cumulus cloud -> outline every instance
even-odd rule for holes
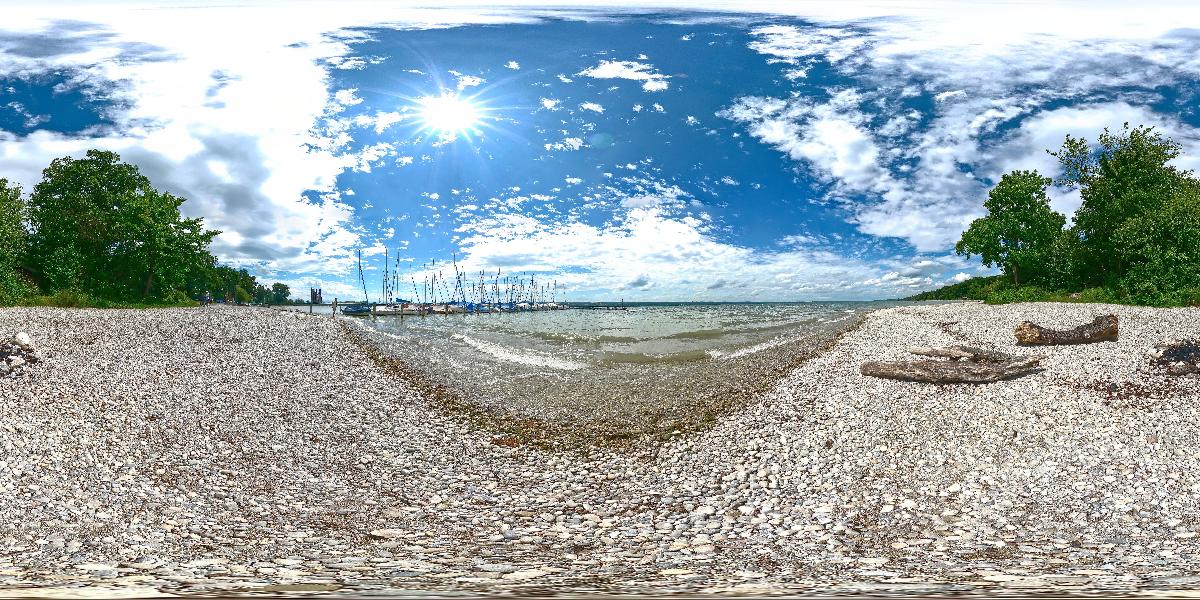
[[[1144,93],[1134,89],[1122,100],[1121,86],[1167,85],[1189,70],[1196,74],[1194,57],[1186,54],[1184,46],[1200,49],[1200,43],[1150,37],[1106,45],[1106,59],[1096,60],[1096,45],[1068,31],[1059,36],[1017,35],[1004,46],[972,44],[961,48],[927,30],[945,25],[939,18],[932,21],[878,20],[854,27],[774,25],[754,29],[751,46],[770,61],[803,68],[813,61],[828,61],[846,77],[844,88],[826,90],[828,98],[820,101],[804,94],[788,97],[743,97],[719,115],[744,124],[751,136],[792,158],[797,167],[831,186],[825,198],[849,209],[850,219],[861,232],[875,236],[901,238],[923,253],[948,248],[972,219],[980,215],[988,188],[1008,169],[1035,167],[1050,175],[1058,170],[1043,150],[1057,147],[1067,133],[1092,136],[1104,126],[1118,126],[1124,121],[1158,125],[1186,146],[1181,165],[1194,164],[1200,150],[1193,128],[1149,110]],[[932,112],[888,113],[896,98],[923,96],[933,100]],[[1078,204],[1078,194],[1053,189],[1054,208],[1070,213]],[[1076,99],[1090,95],[1105,99],[1079,105]],[[1076,101],[1074,106],[1060,106],[1067,99]]]
[[[818,247],[787,247],[765,251],[717,240],[710,221],[679,212],[679,201],[668,193],[656,200],[638,196],[606,224],[590,224],[577,219],[553,220],[520,214],[502,213],[478,217],[459,226],[464,264],[474,270],[502,268],[506,271],[556,272],[555,278],[579,293],[600,297],[614,289],[644,299],[667,299],[685,297],[716,300],[755,297],[789,300],[843,298],[885,298],[910,293],[919,286],[912,277],[888,277],[882,267]],[[729,282],[729,273],[737,272],[744,283],[735,286]]]
[[[449,73],[456,78],[456,90],[461,91],[469,87],[475,87],[487,82],[485,81],[487,80],[479,76],[466,74],[454,70],[450,70]]]
[[[581,138],[575,137],[565,137],[564,139],[558,142],[544,144],[544,146],[547,151],[572,151],[579,150],[585,146],[584,142]]]
[[[582,110],[590,111],[598,113],[604,113],[604,107],[598,103],[592,102],[584,102],[579,105],[579,108]]]
[[[159,186],[190,200],[182,207],[188,216],[203,217],[208,227],[223,231],[212,248],[225,262],[279,271],[344,274],[350,266],[352,248],[362,243],[352,212],[334,186],[338,173],[374,162],[371,156],[340,154],[346,133],[313,130],[325,118],[361,101],[354,90],[329,90],[324,65],[348,70],[383,59],[353,56],[344,36],[330,35],[331,30],[368,24],[381,16],[328,7],[289,12],[288,28],[263,26],[263,20],[278,14],[279,7],[170,8],[148,11],[129,6],[88,6],[75,4],[8,6],[0,30],[0,74],[74,72],[104,86],[111,127],[85,135],[67,135],[41,129],[22,135],[0,133],[0,156],[5,156],[5,175],[29,189],[40,179],[40,170],[56,156],[81,156],[88,148],[112,149],[137,166]],[[404,16],[434,23],[449,18],[458,22],[501,22],[499,16],[442,13],[405,9]],[[382,130],[397,121],[383,113],[370,126]],[[219,30],[227,36],[215,45],[209,32]]]
[[[654,92],[667,90],[669,86],[668,80],[669,76],[656,72],[652,65],[633,61],[616,61],[602,60],[598,65],[581,71],[576,75],[599,79],[624,79],[643,82],[642,86],[644,90]]]

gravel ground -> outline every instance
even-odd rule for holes
[[[428,402],[365,356],[333,318],[247,308],[106,311],[33,308],[0,310],[0,339],[26,330],[44,359],[0,380],[0,595],[65,593],[64,586],[123,595],[182,592],[420,589],[479,591],[563,589],[658,593],[683,590],[753,593],[878,591],[1187,589],[1200,586],[1200,376],[1169,378],[1151,366],[1147,351],[1157,343],[1200,333],[1200,311],[1058,304],[1008,305],[951,304],[902,307],[875,312],[828,351],[799,367],[765,395],[704,431],[634,448],[555,451],[496,443],[495,434]],[[904,358],[908,346],[961,344],[1048,355],[1043,372],[991,386],[939,386],[864,378],[857,369],[863,360]],[[1016,348],[1011,331],[1021,319],[1064,328],[1111,310],[1121,316],[1121,342],[1074,347]]]

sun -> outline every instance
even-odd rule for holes
[[[447,136],[470,132],[478,128],[481,124],[482,112],[480,107],[475,103],[456,94],[444,93],[440,95],[420,97],[416,101],[418,106],[417,115],[425,129]]]

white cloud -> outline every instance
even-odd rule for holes
[[[363,125],[370,125],[374,130],[376,134],[380,134],[390,127],[405,120],[407,116],[399,112],[389,111],[387,112],[377,112],[375,115],[364,118]]]
[[[1151,37],[1140,40],[1126,31],[1116,37],[1122,42],[1105,44],[1105,60],[1095,60],[1095,43],[1080,39],[1078,29],[1047,36],[1044,31],[1003,32],[1004,44],[991,44],[995,31],[968,44],[961,32],[939,36],[949,24],[939,16],[929,20],[872,20],[862,27],[799,27],[781,24],[756,29],[752,47],[772,60],[804,68],[811,61],[826,60],[842,72],[852,88],[831,90],[828,101],[793,98],[742,98],[720,115],[745,123],[751,135],[785,153],[802,169],[833,185],[826,199],[845,205],[859,230],[870,235],[903,238],[921,252],[947,248],[980,211],[989,186],[1006,170],[1035,167],[1050,175],[1058,170],[1044,150],[1057,147],[1066,133],[1093,137],[1103,125],[1118,126],[1123,122],[1157,124],[1186,146],[1180,165],[1196,164],[1200,149],[1194,129],[1121,100],[1092,107],[1068,107],[1039,112],[1044,105],[1057,99],[1074,99],[1125,85],[1167,85],[1186,70],[1197,74],[1194,55],[1183,51],[1184,44]],[[936,103],[931,114],[889,112],[898,97],[930,96]],[[1051,190],[1054,207],[1069,214],[1079,203],[1078,193]]]
[[[545,98],[541,98],[540,103],[543,108],[549,110],[557,110],[560,103],[560,101],[556,99]]]
[[[521,68],[519,63],[515,60],[511,60],[506,63],[505,67],[512,70],[518,70]]]
[[[461,226],[463,262],[468,270],[542,271],[558,273],[553,277],[579,294],[602,295],[614,289],[641,299],[674,299],[693,296],[714,300],[755,297],[785,300],[892,297],[913,292],[911,277],[878,282],[885,274],[871,264],[815,248],[790,248],[780,251],[759,251],[715,240],[706,221],[692,217],[671,217],[667,205],[648,201],[640,206],[635,206],[606,225],[593,225],[577,221],[547,222],[525,215],[497,214],[472,221]]]
[[[113,149],[142,170],[156,185],[188,199],[182,208],[188,216],[204,218],[207,227],[223,231],[212,248],[222,261],[274,271],[344,274],[352,263],[351,249],[362,243],[352,210],[334,188],[337,175],[371,157],[340,154],[348,135],[338,130],[337,111],[362,101],[353,90],[331,90],[323,61],[335,68],[357,68],[383,59],[354,56],[339,30],[391,20],[432,25],[449,22],[528,22],[530,17],[475,11],[435,11],[405,7],[366,11],[345,4],[299,7],[268,2],[213,7],[161,5],[150,11],[137,4],[101,4],[69,2],[6,5],[0,32],[15,32],[47,47],[66,36],[82,35],[94,23],[86,46],[28,56],[0,51],[0,74],[75,70],[95,82],[124,82],[111,91],[121,103],[111,114],[117,126],[97,137],[64,135],[42,130],[23,137],[0,133],[0,159],[5,163],[5,175],[29,188],[40,179],[40,172],[54,157],[82,155],[89,148]],[[314,127],[332,115],[330,131],[314,131]],[[276,26],[282,10],[288,15],[285,26]],[[212,31],[222,31],[221,43],[213,43]]]
[[[612,79],[617,78],[643,82],[642,86],[645,91],[662,91],[669,88],[668,80],[669,76],[659,73],[649,64],[632,61],[614,61],[602,60],[598,65],[584,70],[576,75],[600,79]]]
[[[562,141],[553,143],[547,143],[543,145],[547,151],[574,151],[579,150],[584,147],[584,143],[582,139],[577,137],[565,137]]]
[[[487,82],[485,78],[473,75],[464,74],[454,70],[448,72],[456,78],[456,87],[459,92],[469,87],[475,87]]]
[[[953,90],[951,91],[942,92],[934,95],[934,100],[938,102],[943,102],[966,97],[966,92],[963,90]]]
[[[590,102],[584,102],[579,105],[580,109],[594,112],[599,113],[604,113],[604,107],[598,103]]]

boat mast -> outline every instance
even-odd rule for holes
[[[358,272],[360,276],[360,280],[364,293],[364,298],[366,303],[369,304],[369,296],[366,285],[362,262],[362,252],[360,247],[357,251],[358,265]]]

